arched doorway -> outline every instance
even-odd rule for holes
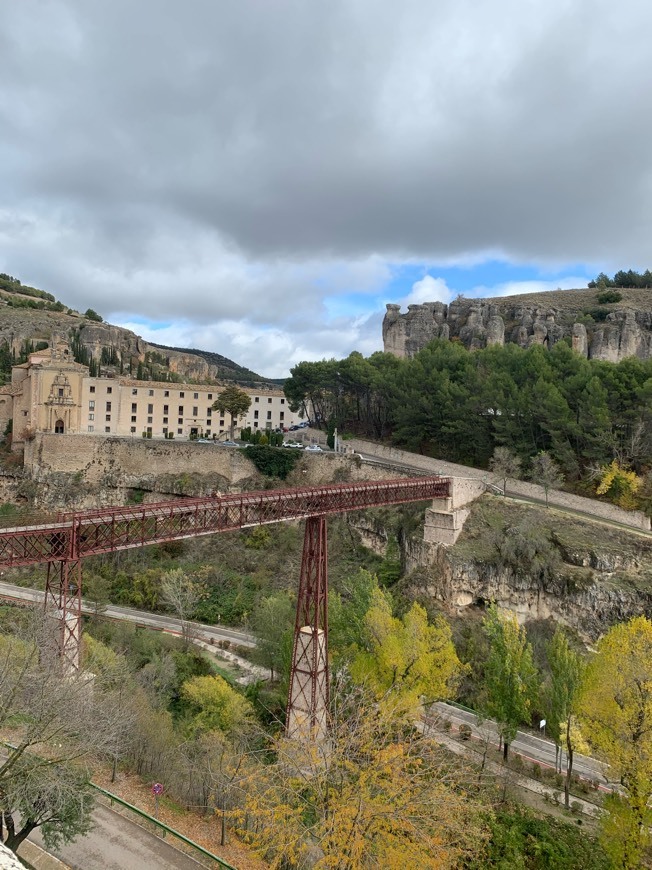
[[[58,419],[55,424],[55,430],[54,428],[55,433],[59,434],[63,434],[64,432],[64,424],[63,420],[59,419]]]

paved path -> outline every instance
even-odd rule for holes
[[[176,618],[109,604],[99,610],[99,615],[104,617],[132,622],[136,624],[179,634],[181,626],[180,621]],[[211,626],[192,622],[193,631],[198,638],[207,642],[227,640],[235,644],[252,648],[257,644],[254,636],[240,630],[219,626]],[[44,597],[43,592],[0,581],[0,597],[42,602]],[[90,614],[96,613],[97,609],[92,603],[82,601],[82,612]]]
[[[94,815],[95,829],[85,836],[53,853],[73,870],[199,870],[203,865],[173,847],[169,841],[153,834],[121,815],[98,803]],[[42,846],[42,841],[37,830],[29,838]]]

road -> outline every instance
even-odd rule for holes
[[[492,745],[499,746],[498,728],[492,720],[484,720],[483,724],[478,724],[477,715],[444,702],[437,702],[431,706],[443,719],[448,719],[457,727],[463,723],[470,726],[475,737],[480,740],[489,740]],[[518,730],[515,740],[511,744],[511,751],[530,761],[535,761],[554,769],[555,763],[555,745],[553,741]],[[575,753],[574,757],[573,770],[577,775],[597,782],[605,788],[609,781],[607,777],[608,766],[595,759]]]
[[[136,624],[174,633],[180,633],[180,621],[176,618],[113,605],[110,604],[100,610],[101,616],[113,619],[132,622]],[[210,643],[227,640],[235,644],[247,647],[254,647],[256,642],[254,636],[238,630],[219,626],[210,626],[192,622],[194,636],[205,642]],[[44,598],[43,592],[18,586],[0,581],[0,597],[16,600],[23,600],[35,602],[42,602]],[[82,602],[82,612],[87,613],[95,613],[98,608],[87,602]]]
[[[93,815],[95,827],[87,836],[52,852],[73,870],[199,870],[203,865],[173,847],[169,841],[153,834],[121,815],[98,803]],[[38,829],[29,838],[44,848]]]

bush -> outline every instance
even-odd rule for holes
[[[285,479],[295,466],[298,459],[298,451],[290,450],[284,450],[267,446],[259,445],[256,445],[246,448],[246,455],[261,473],[270,477],[277,477],[281,479]]]
[[[571,801],[570,808],[571,812],[575,815],[579,815],[582,811],[582,806],[581,802],[577,801]]]
[[[530,775],[532,779],[541,780],[542,778],[542,769],[538,763],[532,763],[530,771]]]
[[[602,292],[597,295],[597,301],[601,304],[606,304],[619,302],[623,299],[622,294],[617,291],[613,290],[607,290]]]
[[[465,740],[469,740],[472,734],[472,730],[471,726],[463,722],[459,727],[459,733],[460,739]]]

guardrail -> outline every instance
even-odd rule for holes
[[[90,782],[90,786],[110,801],[111,806],[116,803],[139,817],[146,820],[156,827],[162,829],[164,837],[168,833],[180,840],[183,844],[198,853],[203,859],[207,859],[228,870],[238,870],[236,868],[179,832],[144,811],[94,783]],[[18,748],[8,741],[0,740],[0,744],[12,749]],[[212,867],[212,863],[206,866]]]
[[[159,820],[137,807],[129,803],[116,795],[101,787],[91,783],[92,787],[110,801],[111,807],[115,803],[147,821],[163,831],[163,835],[169,833],[195,852],[202,856],[204,860],[208,859],[227,870],[235,870],[237,869],[222,859]],[[214,866],[210,864],[206,866]]]

